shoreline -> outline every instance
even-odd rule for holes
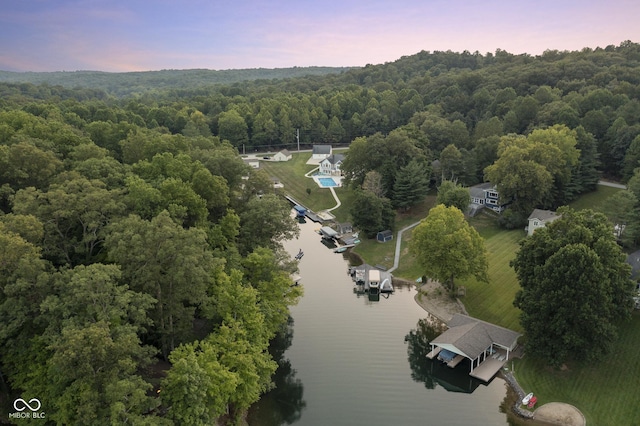
[[[518,403],[524,396],[524,391],[511,372],[500,371],[499,374],[509,388],[518,395],[515,406],[511,407],[511,412],[519,417],[528,424],[539,424],[573,426],[582,426],[586,424],[585,416],[574,406],[559,402],[553,402],[542,405],[533,412],[521,409]],[[438,282],[431,280],[421,284],[402,279],[395,279],[401,282],[412,285],[416,285],[417,293],[414,298],[417,304],[427,313],[445,324],[450,320],[455,313],[468,314],[463,304],[458,298],[452,299],[445,288]]]

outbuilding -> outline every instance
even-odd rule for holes
[[[292,159],[292,155],[288,150],[284,149],[273,155],[272,160],[281,162],[284,161],[288,161]]]
[[[390,241],[393,239],[393,234],[391,230],[386,230],[378,232],[376,238],[378,242],[382,242],[382,243]]]

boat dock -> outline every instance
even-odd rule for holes
[[[493,357],[493,356],[488,357],[469,373],[470,376],[476,378],[485,382],[489,382],[506,363],[508,360],[513,358],[513,356],[506,358],[506,352],[501,351],[497,351],[493,354],[497,356]]]
[[[288,201],[292,203],[299,217],[304,216],[308,218],[312,221],[318,223],[323,223],[333,218],[333,216],[329,214],[325,213],[317,213],[312,211],[289,195],[286,193],[285,197]],[[302,215],[301,213],[304,209],[304,214]]]
[[[392,283],[392,274],[367,264],[354,267],[350,267],[348,272],[354,282],[358,286],[362,286],[365,291],[369,291],[370,290],[384,292],[393,292],[394,290]]]
[[[442,349],[443,348],[439,347],[436,346],[433,350],[429,352],[426,356],[429,359],[434,359],[439,353]]]

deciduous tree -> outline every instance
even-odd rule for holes
[[[453,206],[463,212],[466,211],[470,203],[470,194],[468,189],[461,186],[454,181],[444,180],[438,189],[437,200],[437,204],[442,204],[448,207]]]
[[[154,330],[165,358],[181,341],[186,340],[192,327],[196,307],[206,300],[208,291],[213,284],[212,272],[218,265],[209,251],[205,232],[197,228],[184,229],[173,221],[168,212],[164,211],[150,221],[146,221],[133,215],[112,224],[108,230],[105,242],[108,252],[109,259],[120,265],[124,278],[134,291],[148,293],[156,299],[156,304],[150,315],[155,323]]]
[[[354,198],[354,202],[351,209],[351,213],[353,220],[353,225],[360,230],[369,238],[373,238],[377,232],[393,228],[395,216],[390,200],[386,198],[380,198],[369,191],[357,190]]]
[[[479,235],[477,231],[467,223],[462,212],[455,207],[447,207],[441,204],[431,209],[428,216],[414,229],[409,248],[424,272],[426,276],[448,285],[453,292],[455,288],[454,279],[472,276],[481,281],[487,281],[488,260],[483,238]]]
[[[532,236],[522,241],[520,249],[512,263],[521,286],[514,301],[515,306],[522,310],[521,322],[526,334],[526,346],[528,353],[556,366],[572,360],[597,360],[608,352],[615,338],[618,321],[630,317],[633,284],[630,278],[630,267],[625,261],[625,255],[615,241],[612,226],[603,215],[590,210],[574,211],[566,207],[558,210],[562,217],[535,232]]]

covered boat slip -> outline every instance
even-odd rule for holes
[[[320,232],[323,237],[333,239],[337,238],[339,234],[329,226],[325,226],[321,227]]]
[[[464,315],[456,314],[447,325],[449,329],[431,341],[432,351],[426,356],[431,359],[437,356],[442,361],[452,368],[459,364],[465,358],[470,359],[470,375],[486,382],[490,381],[493,377],[509,359],[517,345],[517,340],[520,334],[510,330]]]
[[[364,264],[359,266],[349,268],[348,272],[356,285],[363,286],[364,290],[368,291],[372,289],[385,293],[389,293],[394,291],[392,282],[393,276],[391,273],[380,270],[368,264]]]

